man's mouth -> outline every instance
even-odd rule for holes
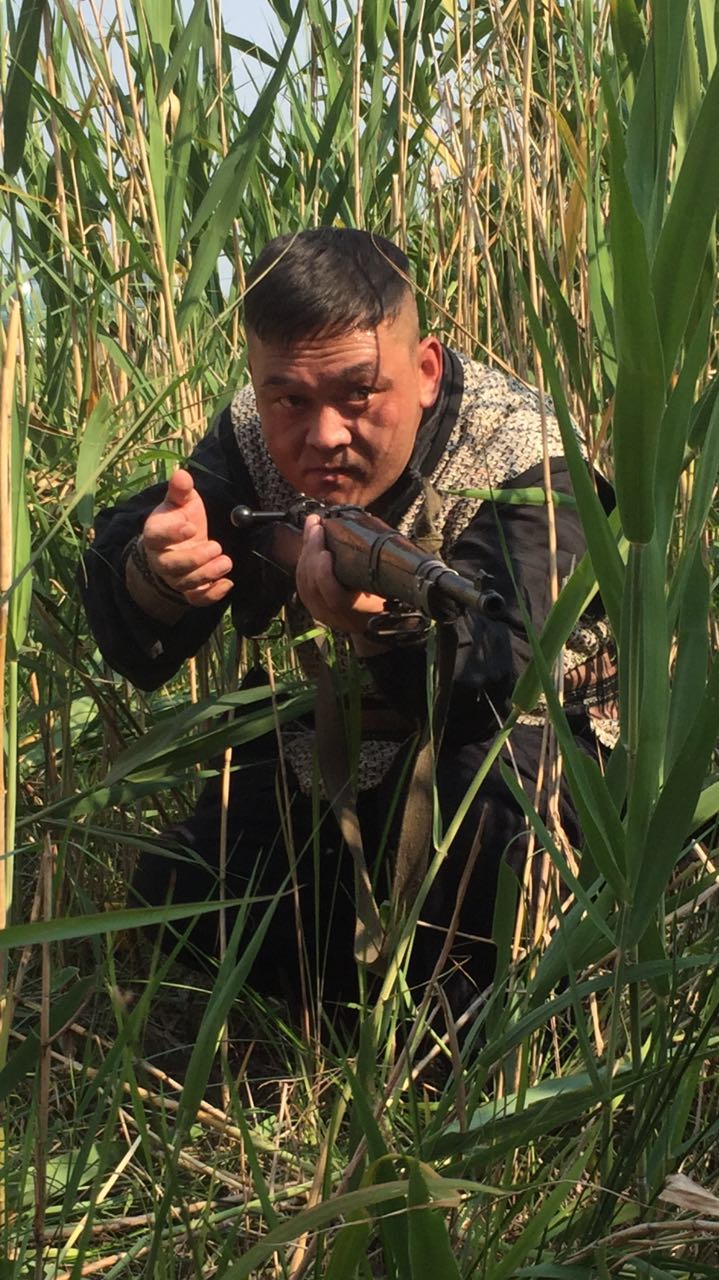
[[[333,464],[317,466],[307,468],[305,474],[308,476],[315,477],[321,480],[340,479],[344,478],[359,479],[363,478],[363,473],[361,469],[357,467],[349,465]]]
[[[346,501],[359,490],[365,481],[364,473],[358,468],[332,465],[309,468],[304,472],[302,486],[305,492],[311,496],[331,502]]]

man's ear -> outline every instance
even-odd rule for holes
[[[418,360],[420,403],[423,409],[433,406],[438,396],[443,372],[443,355],[441,343],[435,336],[427,336],[418,343]]]

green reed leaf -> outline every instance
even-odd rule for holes
[[[661,547],[666,550],[670,546],[677,495],[677,487],[687,459],[687,442],[696,408],[693,403],[698,379],[705,365],[707,345],[713,320],[713,301],[706,306],[704,317],[695,327],[691,341],[686,350],[679,375],[671,391],[661,424],[658,451],[661,463],[657,470],[656,500],[657,504],[657,530]]]
[[[655,524],[655,477],[657,445],[665,395],[665,377],[659,326],[652,292],[644,230],[632,202],[625,172],[625,149],[616,107],[605,89],[605,101],[610,137],[611,243],[614,268],[614,312],[617,370],[613,422],[614,482],[623,529],[630,542],[645,543],[651,539]]]
[[[632,547],[626,581],[627,588],[623,608],[629,615],[629,625],[620,645],[619,656],[620,699],[622,722],[622,739],[627,751],[629,786],[626,822],[627,869],[632,883],[641,866],[647,826],[663,779],[667,721],[669,708],[669,680],[670,638],[665,597],[664,562],[656,535],[643,547]]]
[[[710,576],[700,548],[697,544],[686,578],[680,604],[666,749],[666,757],[669,768],[676,762],[704,694],[709,657],[709,638],[707,624],[710,608]]]
[[[202,232],[193,256],[192,265],[177,314],[177,332],[182,333],[189,323],[221,253],[233,219],[238,213],[246,184],[250,178],[258,147],[274,114],[278,91],[288,66],[304,12],[304,0],[299,0],[275,69],[260,95],[239,138],[216,172],[188,231],[188,239],[193,240]]]
[[[692,831],[698,829],[716,817],[719,812],[719,777],[704,787],[699,796],[691,822]]]
[[[312,705],[313,693],[307,689],[281,702],[275,712],[268,702],[267,688],[242,690],[184,708],[157,724],[123,752],[113,765],[104,781],[111,784],[159,765],[171,769],[178,760],[184,765],[212,758],[219,744],[230,745],[272,732],[277,716],[282,720],[300,715]],[[223,723],[219,728],[198,734],[198,727],[219,718],[224,720],[232,710],[244,710],[243,714],[236,719]],[[253,712],[253,703],[261,703],[260,707]]]
[[[652,33],[647,55],[643,62],[627,130],[626,142],[627,152],[626,174],[635,207],[642,223],[650,258],[653,254],[664,217],[668,193],[667,180],[672,134],[672,126],[687,19],[688,0],[659,0],[652,12]]]
[[[624,568],[605,513],[591,479],[589,468],[581,453],[577,437],[570,416],[558,369],[549,347],[542,324],[532,305],[527,286],[522,276],[517,274],[517,283],[522,294],[534,341],[540,354],[562,439],[568,468],[588,547],[606,610],[614,628],[618,629]]]
[[[432,1199],[419,1162],[414,1161],[411,1166],[409,1179],[407,1224],[411,1280],[436,1280],[439,1275],[445,1280],[461,1280],[461,1274],[454,1257],[454,1252],[450,1240],[444,1211],[431,1207]]]
[[[355,1220],[350,1217],[346,1224],[340,1228],[331,1250],[331,1254],[324,1273],[325,1280],[354,1280],[361,1264],[366,1257],[371,1231],[371,1220],[366,1216],[355,1215]]]
[[[199,57],[199,49],[191,46],[183,79],[179,115],[173,131],[171,153],[169,159],[165,198],[166,218],[166,250],[168,263],[171,268],[176,263],[179,244],[182,238],[190,164],[195,143],[193,135],[197,114],[197,100]],[[205,1],[197,0],[198,4]]]
[[[78,501],[75,510],[77,519],[86,528],[92,527],[94,511],[94,494],[103,454],[112,432],[115,422],[113,411],[109,398],[103,394],[90,414],[80,438],[75,471],[75,484]]]
[[[44,107],[55,116],[73,143],[79,161],[86,169],[90,185],[107,200],[109,210],[116,219],[123,238],[127,240],[132,250],[134,268],[146,272],[152,278],[156,273],[152,256],[139,238],[115,187],[110,183],[96,149],[95,140],[85,132],[72,112],[57,99],[53,97],[36,81],[33,85],[33,94]],[[76,246],[68,246],[74,254],[79,266],[81,257]],[[48,225],[57,235],[57,227],[49,221]],[[29,260],[34,262],[35,254],[31,249]],[[41,211],[36,211],[36,216],[42,216]],[[102,276],[98,276],[98,281],[102,280]],[[52,178],[54,185],[54,170]]]
[[[642,936],[650,921],[691,829],[691,822],[701,794],[704,777],[719,736],[719,657],[715,657],[703,700],[684,742],[683,748],[666,780],[647,831],[642,864],[639,871],[629,923],[628,945],[635,945]]]
[[[578,619],[596,595],[597,583],[595,571],[590,557],[587,552],[562,588],[545,621],[540,638],[541,651],[548,666],[553,663],[569,636]],[[530,712],[536,706],[542,687],[536,664],[532,659],[519,678],[512,695],[512,704],[523,711]],[[617,524],[616,516],[610,518],[610,524]]]
[[[207,0],[195,0],[188,19],[181,28],[170,59],[159,83],[157,94],[157,103],[160,107],[174,88],[191,51],[200,45],[207,18]],[[186,85],[183,89],[183,95],[186,90]]]
[[[12,925],[0,930],[0,950],[5,951],[22,947],[77,939],[168,923],[192,916],[206,914],[219,909],[219,902],[208,902],[172,904],[164,907],[128,908],[81,916],[57,917],[51,920]],[[244,904],[245,899],[234,899],[225,903],[226,907],[238,907]]]
[[[646,39],[643,23],[634,0],[611,0],[610,7],[612,26],[617,47],[626,59],[634,76],[638,77],[642,68],[646,46]]]
[[[652,283],[660,329],[665,369],[672,370],[689,321],[709,249],[719,202],[719,149],[716,145],[716,122],[719,112],[719,70],[715,67],[690,137],[658,242],[652,268]]]
[[[15,176],[23,161],[27,138],[32,85],[37,61],[42,20],[46,7],[46,0],[23,0],[13,41],[10,48],[10,68],[3,98],[4,167],[8,176]]]
[[[591,373],[587,360],[584,345],[577,321],[564,297],[554,274],[541,253],[537,251],[536,256],[537,270],[552,307],[558,331],[567,362],[569,379],[575,391],[581,390],[584,398],[592,400]]]
[[[616,945],[616,938],[607,924],[605,917],[596,907],[595,902],[586,891],[569,866],[566,857],[561,854],[546,825],[513,772],[500,760],[500,771],[506,786],[511,792],[537,836],[542,848],[547,851],[562,883],[573,893],[588,917],[594,924],[598,936],[603,935],[611,949]],[[621,898],[624,886],[611,860],[599,868],[617,896]]]
[[[713,74],[717,61],[717,43],[718,35],[716,17],[716,6],[713,0],[698,0],[697,7],[697,22],[701,35],[701,41],[703,56],[709,77]]]
[[[213,989],[201,1022],[187,1067],[178,1111],[175,1144],[176,1148],[184,1144],[187,1132],[194,1121],[203,1098],[214,1059],[214,1052],[219,1044],[219,1039],[230,1009],[248,976],[278,902],[286,886],[282,882],[259,920],[244,940],[241,954],[239,948],[247,927],[250,896],[241,901]],[[247,889],[251,896],[253,887],[251,880]]]
[[[223,42],[230,47],[236,49],[240,52],[254,58],[262,64],[270,68],[276,68],[278,59],[254,41],[223,30]]]

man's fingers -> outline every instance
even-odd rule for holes
[[[305,606],[314,618],[335,630],[351,633],[363,633],[366,627],[368,616],[383,611],[385,604],[383,599],[371,593],[359,592],[346,588],[340,583],[335,575],[332,555],[326,547],[324,531],[318,517],[309,517],[305,525],[302,551],[296,568],[296,584],[298,593]]]
[[[195,607],[201,607],[217,603],[225,597],[234,586],[233,582],[227,578],[221,578],[215,582],[206,584],[201,587],[185,592],[185,597],[189,604]]]
[[[216,582],[223,578],[227,579],[233,567],[230,558],[222,555],[200,559],[194,563],[185,562],[181,568],[176,565],[168,566],[161,557],[157,571],[167,584],[184,594]]]
[[[175,508],[164,512],[157,512],[150,515],[145,523],[143,530],[143,542],[148,550],[158,553],[195,537],[197,533],[196,526],[189,522],[185,513],[182,509]]]
[[[197,568],[181,574],[168,575],[168,579],[174,588],[184,593],[214,582],[226,577],[232,568],[232,562],[228,557],[222,556],[206,562]]]
[[[222,563],[221,573],[227,574],[232,567],[232,560],[223,553],[221,545],[217,541],[205,542],[190,540],[169,546],[157,554],[155,561],[157,571],[163,576],[181,579],[187,575],[206,568],[213,562],[218,561]]]
[[[310,591],[316,602],[333,612],[339,609],[347,608],[350,600],[354,593],[350,593],[337,580],[334,574],[332,557],[329,551],[323,550],[314,557],[312,565],[314,573],[314,580]]]

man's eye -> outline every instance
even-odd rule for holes
[[[278,402],[283,408],[296,409],[303,407],[306,402],[304,396],[287,394],[278,398]]]
[[[349,390],[348,396],[348,400],[352,402],[363,402],[368,400],[373,393],[374,388],[367,386],[357,386]]]

